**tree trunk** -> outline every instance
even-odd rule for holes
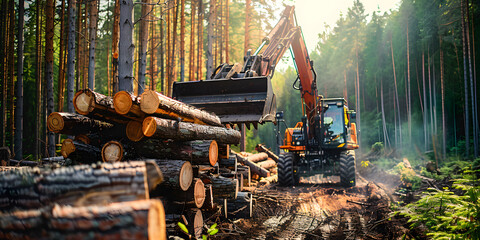
[[[154,139],[148,139],[133,145],[138,155],[148,158],[165,159],[176,159],[189,161],[195,165],[209,165],[214,166],[218,160],[218,145],[215,140],[195,141],[186,142],[166,141]]]
[[[423,98],[424,106],[423,117],[424,135],[424,143],[425,145],[424,152],[426,152],[428,148],[428,137],[427,131],[428,133],[427,122],[427,105],[426,90],[425,71],[425,64],[424,53],[422,50],[422,70],[423,88]]]
[[[207,183],[212,184],[212,190],[214,199],[235,199],[237,198],[238,190],[238,181],[237,179],[233,179],[221,177],[212,177],[202,180]]]
[[[95,164],[91,165],[79,165],[54,169],[39,169],[27,168],[16,171],[11,171],[0,175],[1,180],[0,187],[4,194],[1,196],[2,204],[1,209],[10,210],[13,208],[24,209],[31,209],[49,205],[53,203],[79,206],[84,205],[129,201],[149,198],[148,190],[155,187],[162,181],[161,171],[148,171],[149,165],[154,164],[150,162],[138,161],[137,162],[119,163],[112,164],[104,163],[100,165]],[[155,184],[148,187],[148,183]]]
[[[197,62],[197,79],[202,79],[203,67],[203,57],[204,53],[203,48],[203,37],[204,33],[203,29],[204,11],[204,7],[203,0],[199,0],[198,13],[199,11],[198,18],[198,38],[197,43],[198,41]]]
[[[175,160],[155,160],[161,171],[163,175],[163,180],[162,184],[158,186],[157,190],[163,191],[178,190],[187,191],[191,184],[193,179],[193,170],[191,165],[189,161]]]
[[[113,203],[103,206],[99,205],[74,207],[70,206],[62,206],[56,205],[52,208],[43,208],[38,210],[20,211],[13,212],[0,215],[0,227],[4,230],[0,234],[0,238],[11,239],[86,239],[90,238],[113,239],[166,239],[166,232],[165,213],[161,201],[157,200],[139,200],[137,201]]]
[[[100,149],[91,145],[83,143],[84,142],[75,141],[71,139],[65,139],[62,144],[61,153],[64,158],[69,158],[75,163],[79,164],[80,163],[94,163],[101,160]]]
[[[149,33],[147,17],[151,11],[150,0],[142,0],[141,18],[140,23],[140,33],[139,31],[140,36],[139,43],[140,41],[139,54],[138,52],[139,57],[138,78],[138,96],[145,90],[145,80],[147,60],[148,40]]]
[[[65,81],[65,57],[66,53],[65,44],[65,35],[66,37],[65,30],[65,0],[61,0],[60,26],[61,25],[60,29],[59,58],[58,84],[58,102],[57,109],[59,112],[63,112],[64,103]]]
[[[76,7],[76,0],[69,0],[68,8],[69,12],[68,17],[68,44],[67,67],[67,111],[71,113],[74,113],[73,99],[74,95],[75,69],[75,61],[76,57],[75,54],[75,41],[76,43],[75,36],[76,38],[75,29]]]
[[[398,92],[396,74],[394,58],[393,45],[392,35],[391,37],[390,41],[391,45],[392,63],[393,67],[393,71],[395,87],[395,94],[397,110],[399,131],[399,135],[400,149],[402,145],[402,135],[401,122],[400,109]]]
[[[411,112],[412,108],[411,107],[411,99],[410,82],[411,84],[410,77],[410,58],[409,39],[409,22],[407,18],[406,34],[407,36],[407,67],[408,87],[408,103],[407,107],[408,117],[408,129],[409,139],[409,143],[412,143],[412,117]]]
[[[119,90],[128,92],[133,93],[133,61],[134,51],[135,47],[132,41],[133,39],[133,0],[121,0],[120,3],[120,31],[119,54],[119,62],[118,66],[119,82]]]
[[[42,34],[41,33],[41,27],[42,23],[41,18],[41,1],[37,1],[36,12],[36,72],[36,94],[35,129],[34,138],[35,140],[34,159],[40,159],[41,140],[40,136],[41,124],[41,108],[42,100],[41,96],[42,84],[41,75],[42,77],[41,70],[42,66],[41,59],[42,54],[41,47]],[[6,145],[3,142],[2,146]],[[5,121],[3,125],[5,127]]]
[[[191,10],[190,14],[191,18],[190,21],[190,35],[189,56],[189,81],[194,81],[195,79],[194,75],[195,65],[194,67],[195,61],[195,32],[196,22],[195,17],[197,13],[196,12],[196,1],[191,1]]]
[[[175,118],[180,118],[184,121],[197,123],[200,124],[207,124],[215,126],[222,126],[221,122],[219,118],[213,114],[207,112],[196,108],[173,99],[162,94],[154,91],[145,91],[141,96],[140,108],[144,112],[148,114],[152,114],[169,115]]]
[[[230,144],[238,144],[240,139],[240,135],[238,131],[221,127],[210,126],[181,122],[153,117],[146,117],[143,123],[143,131],[145,136],[160,139],[171,139],[184,141],[199,140],[214,140],[221,143]]]
[[[185,0],[181,0],[181,18],[180,37],[180,69],[181,67],[180,74],[180,81],[183,82],[184,82],[185,78],[185,24],[186,26],[185,19]]]
[[[214,23],[215,22],[216,14],[216,0],[210,0],[210,5],[208,21],[207,50],[206,54],[207,58],[207,66],[206,79],[210,79],[213,73],[214,68],[213,63],[213,54],[214,30],[216,27]]]
[[[444,57],[442,47],[442,39],[440,36],[440,69],[441,87],[442,107],[442,145],[443,143],[442,150],[442,158],[445,159],[446,157],[446,134],[447,128],[446,130],[445,113],[445,99],[444,80],[444,65],[443,67],[444,61]]]
[[[472,113],[471,111],[472,118],[472,122],[473,130],[472,128],[473,136],[473,137],[474,158],[477,158],[479,156],[478,149],[478,123],[476,113],[475,115],[476,109],[475,95],[474,80],[472,70],[472,62],[470,42],[470,26],[469,28],[470,22],[470,16],[469,11],[468,0],[466,0],[466,13],[467,17],[466,28],[466,36],[467,46],[468,56],[469,70],[471,97],[471,105]]]
[[[95,53],[96,43],[97,27],[98,11],[97,0],[94,0],[90,1],[90,6],[89,37],[89,55],[88,78],[88,88],[92,90],[95,90]]]
[[[17,48],[17,86],[16,97],[15,120],[15,130],[14,151],[15,159],[19,160],[23,159],[23,112],[24,108],[23,91],[23,80],[24,72],[23,68],[24,64],[24,59],[23,55],[24,51],[24,42],[23,38],[24,34],[24,0],[19,0],[18,21],[18,28],[17,37],[18,41]]]
[[[469,131],[469,116],[468,95],[468,83],[467,70],[466,55],[467,57],[466,50],[466,46],[465,33],[466,29],[465,24],[464,2],[465,1],[461,0],[461,16],[462,38],[463,54],[464,76],[464,90],[465,112],[465,149],[466,147],[465,155],[468,159],[469,153],[469,144],[470,146],[469,136],[470,132]]]
[[[9,17],[8,22],[9,20],[8,26],[9,24],[8,33],[8,53],[7,57],[8,67],[8,85],[6,86],[9,90],[8,97],[8,102],[4,102],[4,104],[8,104],[8,110],[9,116],[7,125],[8,127],[9,136],[8,141],[12,151],[13,151],[15,123],[14,118],[14,103],[15,89],[14,85],[15,59],[15,31],[14,33],[15,27],[15,3],[10,1],[9,8]]]
[[[47,122],[47,126],[49,130],[55,133],[65,134],[70,135],[74,135],[90,133],[95,132],[101,132],[115,127],[111,124],[97,120],[92,119],[86,116],[73,113],[61,112],[54,112],[49,115]]]
[[[111,92],[108,92],[110,96],[115,94],[118,90],[118,70],[119,44],[120,12],[120,0],[115,0],[115,5],[113,17],[114,21],[113,20],[112,42],[112,70],[111,74],[112,78],[112,86],[110,86]]]

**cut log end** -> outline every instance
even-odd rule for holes
[[[141,94],[141,98],[140,107],[142,111],[148,114],[153,114],[158,108],[159,104],[159,100],[158,96],[156,92],[151,90],[148,90]]]
[[[214,166],[218,161],[218,154],[219,150],[218,149],[218,145],[216,141],[214,140],[212,140],[209,147],[209,161],[211,166]]]
[[[132,99],[131,94],[125,91],[119,91],[114,95],[113,102],[115,110],[118,114],[128,114],[133,104],[132,103]]]
[[[193,180],[193,169],[191,163],[187,161],[185,161],[181,168],[180,172],[180,176],[179,183],[180,187],[183,191],[187,191],[191,184]]]
[[[63,118],[60,113],[56,112],[52,112],[48,117],[47,122],[47,126],[49,130],[56,133],[64,129],[64,122]]]
[[[156,131],[157,125],[154,117],[148,117],[144,119],[142,126],[142,130],[144,135],[148,137],[149,137],[153,136]]]
[[[161,202],[162,201],[156,201],[150,206],[148,214],[148,233],[149,239],[167,239],[166,234],[166,228],[165,213],[164,208]]]
[[[114,162],[118,162],[122,160],[123,156],[123,152],[124,152],[122,144],[116,141],[110,141],[105,144],[102,149],[101,153],[103,162],[110,162],[110,163]]]
[[[75,152],[75,146],[72,139],[65,139],[62,144],[61,151],[62,156],[65,158],[67,158],[71,153]]]
[[[77,112],[83,115],[86,115],[93,111],[95,107],[95,95],[90,91],[80,91],[75,94],[75,95],[73,102],[74,107]]]
[[[140,122],[135,121],[131,121],[127,124],[126,129],[126,134],[129,140],[136,142],[140,141],[145,136],[142,130],[142,123]]]
[[[202,179],[196,179],[194,185],[194,198],[195,204],[197,208],[201,208],[203,205],[205,201],[206,197],[206,192],[204,183],[200,180]]]

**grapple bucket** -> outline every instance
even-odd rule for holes
[[[173,86],[173,98],[201,109],[214,113],[221,119],[222,123],[230,123],[234,124],[241,123],[254,123],[275,122],[276,100],[272,89],[270,77],[260,77],[237,78],[227,79],[216,79],[200,81],[182,82],[175,82]]]

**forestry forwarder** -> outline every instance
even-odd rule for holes
[[[275,67],[287,49],[291,45],[298,75],[293,88],[301,91],[303,116],[302,121],[297,123],[294,128],[286,129],[283,144],[280,148],[285,152],[280,155],[278,162],[278,180],[281,185],[294,185],[298,183],[300,177],[321,174],[325,176],[340,175],[340,181],[343,186],[349,187],[355,185],[355,155],[353,150],[358,148],[355,123],[351,122],[355,117],[355,113],[347,108],[346,101],[342,98],[323,99],[317,92],[316,75],[307,51],[300,27],[295,24],[294,6],[287,6],[279,21],[252,56],[249,50],[245,57],[245,62],[243,66],[238,64],[230,65],[225,63],[217,67],[210,80],[174,83],[173,90],[173,97],[184,102],[214,113],[218,115],[224,124],[252,124],[256,127],[258,123],[275,122],[276,103],[270,80],[274,73]],[[264,46],[267,47],[259,54]]]

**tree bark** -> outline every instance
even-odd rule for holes
[[[208,79],[210,79],[213,73],[214,68],[213,63],[213,52],[214,32],[213,32],[216,27],[214,23],[217,16],[216,15],[216,0],[210,0],[210,5],[208,21],[207,48],[206,57],[207,55],[207,63],[206,70],[207,68],[206,77]]]
[[[238,181],[237,179],[233,179],[221,177],[209,177],[211,178],[203,179],[204,183],[212,184],[213,197],[216,199],[235,199],[237,198],[238,190]]]
[[[476,104],[475,99],[476,101],[475,95],[474,80],[472,70],[472,56],[470,40],[470,26],[469,28],[470,22],[470,16],[469,11],[468,0],[466,0],[466,12],[467,18],[466,27],[466,31],[467,49],[468,53],[469,73],[470,81],[471,107],[472,123],[473,129],[472,127],[473,135],[473,143],[474,153],[473,157],[476,158],[479,156],[478,149],[478,124],[477,117],[475,113],[476,111],[476,107],[475,109]]]
[[[251,193],[247,192],[238,192],[238,195],[236,199],[232,200],[227,200],[227,209],[228,218],[232,217],[233,218],[251,218],[253,215],[253,198]]]
[[[238,174],[242,175],[243,179],[243,185],[242,190],[243,188],[244,187],[250,187],[251,178],[251,174],[250,169],[248,166],[237,166],[237,174]]]
[[[443,67],[444,62],[444,58],[442,46],[442,39],[440,36],[440,69],[441,87],[442,107],[442,159],[446,158],[446,134],[447,128],[446,130],[445,113],[445,99],[444,80],[444,65]]]
[[[89,37],[89,55],[88,78],[88,88],[94,90],[95,88],[95,59],[96,39],[97,31],[98,11],[97,1],[93,0],[91,1],[90,2],[90,6]]]
[[[69,113],[74,113],[73,99],[74,95],[75,70],[75,61],[76,57],[75,46],[76,41],[75,37],[76,37],[75,31],[76,5],[76,0],[69,0],[68,8],[69,12],[68,17],[69,15],[68,24],[68,44],[67,67],[67,108]]]
[[[181,17],[180,36],[180,81],[183,82],[184,82],[185,78],[185,23],[185,0],[181,0]]]
[[[70,139],[66,139],[62,142],[61,153],[64,158],[69,158],[75,163],[94,163],[101,160],[100,149],[94,146]]]
[[[82,90],[76,93],[73,102],[76,111],[81,114],[91,116],[92,118],[96,118],[110,122],[114,122],[118,123],[127,124],[131,119],[124,115],[119,115],[115,112],[112,97],[108,97],[102,94],[93,91],[89,89],[85,89],[87,90]]]
[[[218,160],[218,143],[214,140],[181,142],[173,141],[166,141],[154,139],[149,139],[133,144],[138,155],[148,158],[165,159],[176,159],[189,161],[195,165],[207,165],[214,166]]]
[[[175,118],[180,118],[184,121],[192,122],[200,124],[207,124],[215,126],[222,126],[219,118],[213,114],[207,112],[196,108],[179,101],[175,100],[155,91],[145,91],[141,96],[140,108],[144,112],[148,114],[155,114],[168,115]]]
[[[59,133],[63,134],[72,135],[84,134],[94,132],[101,132],[113,128],[112,124],[92,119],[86,116],[73,113],[61,112],[54,112],[49,115],[47,122],[47,126],[49,130],[55,133]]]
[[[138,55],[139,55],[138,80],[138,96],[145,90],[145,80],[147,60],[148,40],[149,33],[147,17],[150,13],[151,9],[150,0],[142,0],[141,16],[140,25],[140,40],[139,38],[140,45]]]
[[[205,202],[206,194],[206,190],[204,184],[201,179],[195,178],[190,186],[187,191],[177,190],[179,191],[169,191],[169,193],[164,195],[167,199],[171,200],[171,204],[176,206],[176,207],[181,209],[188,208],[201,208]],[[177,209],[174,210],[178,211]]]
[[[132,41],[133,39],[133,0],[121,0],[120,3],[120,31],[119,54],[119,62],[118,66],[119,80],[119,90],[128,92],[133,93],[133,55],[135,46]]]
[[[183,141],[200,140],[214,140],[221,143],[230,144],[238,144],[240,137],[239,131],[220,127],[201,125],[192,123],[178,122],[171,120],[164,119],[153,117],[146,117],[143,123],[143,132],[145,136],[160,139],[171,139]]]
[[[113,239],[166,239],[166,229],[165,212],[161,201],[157,200],[139,200],[137,201],[113,203],[103,206],[98,205],[77,207],[56,205],[52,208],[43,208],[38,210],[20,211],[2,214],[0,216],[0,228],[4,230],[0,234],[0,238],[11,239],[86,239],[90,238]]]
[[[24,108],[23,91],[23,80],[24,72],[23,68],[24,64],[24,59],[23,55],[24,51],[24,0],[19,0],[18,21],[18,28],[17,37],[18,41],[17,48],[17,86],[16,97],[15,120],[15,130],[14,151],[15,159],[19,160],[23,159],[23,112]]]
[[[470,146],[469,136],[470,132],[469,131],[469,116],[468,95],[468,87],[467,66],[466,59],[467,55],[466,50],[466,45],[465,34],[466,30],[465,23],[464,2],[465,1],[461,0],[461,16],[462,38],[463,54],[464,76],[464,90],[465,112],[465,149],[466,147],[465,155],[468,159],[469,153],[469,144]]]
[[[193,179],[193,170],[191,165],[189,161],[175,160],[155,160],[162,172],[164,181],[158,186],[158,190],[162,191],[176,189],[184,191],[187,191],[191,184]]]
[[[58,90],[58,104],[57,109],[59,112],[63,112],[64,103],[65,81],[65,58],[66,54],[65,43],[65,35],[66,37],[65,30],[65,0],[61,0],[60,26],[61,24],[60,30],[59,57]]]
[[[148,183],[154,184],[158,184],[162,181],[161,171],[147,171],[147,165],[152,163],[147,163],[143,161],[134,162],[109,164],[108,163],[88,165],[78,165],[70,167],[64,167],[56,169],[41,169],[27,168],[16,171],[11,171],[0,175],[1,180],[0,187],[3,193],[0,197],[2,204],[0,208],[7,210],[14,208],[23,209],[32,209],[48,205],[52,203],[74,205],[78,206],[94,204],[103,204],[107,203],[129,201],[149,198],[148,190],[157,186],[148,186]]]

